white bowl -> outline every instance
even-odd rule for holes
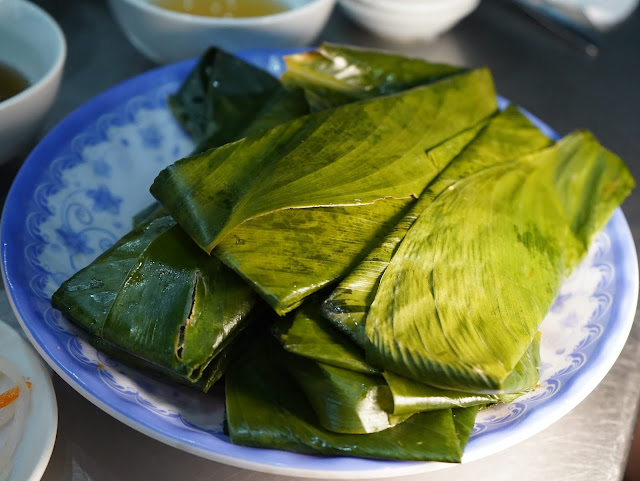
[[[346,15],[356,23],[375,34],[388,40],[399,42],[408,42],[432,39],[444,33],[469,14],[478,6],[481,0],[438,0],[417,2],[412,0],[395,0],[391,2],[383,0],[338,0]]]
[[[466,12],[473,9],[479,3],[478,0],[397,0],[391,2],[384,0],[354,0],[358,3],[365,4],[377,10],[383,10],[389,13],[404,14],[412,15],[417,13],[426,15],[429,14],[441,15],[444,13],[450,15],[454,12]]]
[[[37,131],[45,114],[49,109],[57,93],[66,56],[66,43],[62,31],[53,19],[39,7],[25,0],[0,0],[0,62],[9,65],[24,75],[29,83],[29,87],[16,95],[0,102],[0,163],[6,162],[26,147]]]
[[[229,51],[257,48],[284,47],[294,47],[307,45],[317,37],[328,19],[336,0],[283,0],[289,9],[281,13],[257,17],[235,18],[206,17],[176,12],[156,6],[149,0],[109,0],[109,4],[117,20],[131,43],[145,56],[158,63],[166,63],[199,56],[209,47],[214,45]]]

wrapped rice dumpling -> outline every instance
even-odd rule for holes
[[[511,373],[529,347],[561,284],[585,255],[589,244],[633,186],[633,180],[623,161],[603,148],[588,132],[576,132],[559,141],[556,145],[516,160],[489,167],[449,186],[423,211],[407,233],[382,277],[366,321],[366,357],[372,364],[430,385],[475,393],[494,393],[511,392]]]
[[[333,432],[321,426],[315,413],[305,397],[280,361],[278,347],[265,342],[256,344],[245,351],[245,355],[230,366],[226,376],[226,407],[228,432],[233,443],[313,454],[428,461],[459,462],[471,432],[478,407],[438,410],[415,415],[391,428],[368,434],[346,434]]]
[[[443,78],[460,73],[464,70],[450,65],[434,63],[401,55],[356,47],[324,43],[317,50],[285,56],[286,70],[282,77],[282,82],[290,88],[302,88],[313,111],[328,109],[356,101],[392,94],[437,81]]]
[[[305,115],[309,112],[309,107],[301,89],[287,89],[272,75],[218,48],[210,48],[200,59],[198,63],[177,92],[169,97],[169,105],[175,117],[197,145],[196,152],[200,152],[241,138],[251,133],[270,128],[283,122]]]
[[[206,391],[222,375],[227,358],[223,352],[230,342],[246,325],[256,298],[254,291],[218,260],[203,253],[170,217],[159,217],[137,227],[90,264],[62,284],[52,297],[52,305],[91,334],[98,346],[114,356],[157,371],[188,384],[194,383]]]

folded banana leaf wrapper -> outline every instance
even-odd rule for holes
[[[226,376],[227,427],[233,443],[313,454],[428,461],[459,462],[473,427],[478,407],[445,409],[417,414],[390,428],[368,434],[353,434],[337,433],[322,426],[304,393],[290,376],[282,362],[279,347],[266,342],[260,342],[248,349],[243,357],[231,365]]]
[[[379,248],[373,250],[361,264],[342,282],[325,304],[335,303],[328,313],[331,320],[347,319],[345,323],[335,323],[344,333],[336,331],[322,316],[317,302],[308,302],[292,315],[278,322],[276,333],[286,350],[316,361],[289,362],[290,369],[310,401],[323,426],[338,432],[367,432],[384,429],[392,422],[400,422],[405,419],[397,416],[444,408],[491,404],[510,401],[537,386],[539,363],[539,336],[536,337],[512,374],[512,393],[499,395],[466,393],[436,388],[387,372],[382,376],[378,369],[368,364],[364,357],[364,324],[361,320],[369,307],[364,302],[372,294],[362,286],[374,287],[400,241],[419,213],[436,197],[439,192],[459,179],[487,166],[514,158],[549,145],[551,141],[541,133],[514,106],[509,108],[475,130],[473,138],[426,190],[407,216],[395,227]],[[359,304],[353,304],[354,296],[362,300]],[[358,344],[345,337],[343,333],[349,334]],[[336,307],[341,295],[344,300]]]
[[[432,387],[388,372],[382,373],[366,362],[363,351],[321,316],[320,303],[313,300],[306,303],[289,316],[276,321],[275,332],[285,350],[293,354],[287,357],[286,367],[299,384],[323,427],[335,432],[360,434],[381,431],[402,422],[415,413],[458,407],[484,406],[501,402],[509,402],[534,388],[538,381],[540,335],[535,337],[527,352],[511,375],[519,378],[519,391],[502,395],[472,394]]]
[[[589,133],[577,132],[553,146],[516,160],[496,164],[453,184],[434,199],[429,208],[437,205],[458,189],[472,188],[479,175],[495,189],[494,182],[515,178],[507,187],[509,199],[489,197],[490,210],[499,217],[499,224],[540,226],[539,238],[531,238],[516,230],[524,247],[534,247],[533,253],[517,252],[518,263],[524,264],[526,273],[521,280],[507,276],[508,283],[516,282],[516,288],[499,289],[482,295],[493,299],[509,295],[523,298],[529,312],[520,311],[505,321],[494,315],[493,322],[502,322],[503,332],[477,339],[464,331],[460,335],[460,345],[466,339],[473,350],[475,341],[486,347],[497,339],[506,350],[504,337],[518,331],[505,323],[514,319],[527,321],[526,314],[536,321],[522,329],[524,348],[496,388],[477,382],[473,391],[467,387],[476,380],[470,375],[464,386],[456,374],[447,373],[424,384],[389,371],[384,371],[384,382],[373,372],[376,368],[366,369],[367,359],[359,358],[357,349],[343,349],[347,353],[345,366],[331,365],[331,354],[327,363],[310,360],[321,356],[312,353],[305,362],[289,358],[283,366],[297,382],[298,394],[288,394],[297,400],[289,406],[275,393],[236,398],[236,392],[252,393],[246,384],[248,373],[230,374],[227,380],[229,428],[234,442],[308,452],[345,454],[344,444],[353,434],[362,437],[355,452],[362,456],[370,456],[368,442],[379,439],[375,446],[385,453],[374,456],[395,458],[394,449],[384,442],[398,432],[409,431],[429,412],[441,416],[456,403],[476,409],[485,404],[509,400],[517,396],[513,391],[514,383],[537,375],[540,335],[537,328],[564,277],[572,271],[583,256],[591,240],[633,186],[633,181],[621,160],[601,147]],[[335,350],[347,346],[320,319],[318,306],[307,305],[295,313],[294,320],[279,328],[278,333],[286,348],[307,350],[310,344],[304,338],[315,332],[318,339],[317,352]],[[287,420],[296,429],[278,430],[275,423],[286,422],[276,418],[273,425],[252,415],[260,412],[259,402],[272,401],[268,409],[288,418],[296,408],[296,422]],[[541,281],[549,300],[545,309],[536,311],[530,307],[544,295],[535,296]],[[416,232],[415,223],[389,265],[391,270],[406,243]],[[475,319],[458,314],[454,325],[472,325]],[[473,197],[471,191],[462,190],[460,194],[468,210]],[[424,212],[417,218],[436,231],[438,223],[424,216]],[[483,358],[490,365],[501,360],[499,351]],[[424,459],[440,459],[447,448],[441,446],[438,454],[429,453]],[[315,428],[309,433],[307,425],[297,423],[304,415]],[[544,279],[537,281],[530,273],[533,264]],[[416,459],[411,452],[404,452],[401,459]],[[491,233],[492,224],[485,219],[482,226]],[[411,374],[410,366],[402,366],[402,375]],[[456,232],[448,222],[443,233]],[[401,259],[416,258],[418,254],[414,251]],[[526,197],[527,191],[536,200],[532,205]],[[418,271],[422,260],[408,268]],[[457,360],[465,362],[461,352],[456,352]],[[399,341],[396,337],[389,336],[392,346]],[[373,362],[372,366],[388,367],[382,362]],[[390,279],[401,279],[405,270]],[[396,297],[402,302],[406,297],[396,293]],[[513,354],[513,350],[502,354],[504,358]],[[430,346],[423,337],[421,346]],[[306,415],[299,414],[305,405]],[[430,427],[438,424],[431,418]],[[445,349],[439,344],[440,356]],[[410,335],[418,336],[415,328]],[[454,262],[448,257],[447,266]]]
[[[228,362],[227,349],[231,340],[247,325],[257,297],[254,291],[217,259],[202,252],[169,216],[154,219],[137,227],[86,267],[62,284],[52,297],[52,305],[91,334],[93,343],[116,357],[161,373],[186,384],[194,384],[206,391],[221,376]]]
[[[221,377],[230,361],[232,342],[251,320],[251,311],[257,297],[252,289],[214,258],[207,256],[189,239],[161,205],[156,203],[138,214],[133,220],[134,230],[90,265],[65,282],[52,297],[52,304],[67,317],[88,331],[90,342],[104,352],[122,361],[206,391]],[[176,94],[169,97],[169,104],[176,118],[198,145],[196,151],[217,146],[242,137],[246,133],[263,130],[308,113],[309,108],[302,90],[286,89],[273,76],[219,49],[213,48],[205,53]]]
[[[495,92],[488,70],[481,69],[446,78],[432,84],[392,95],[354,103],[312,114],[177,162],[160,173],[151,187],[152,194],[165,206],[189,236],[206,252],[211,252],[248,281],[279,314],[287,313],[301,304],[305,297],[345,276],[384,236],[403,216],[414,200],[446,165],[427,152],[486,119],[496,111]]]
[[[463,72],[461,68],[449,65],[427,62],[423,60],[390,53],[347,46],[325,43],[314,51],[285,56],[286,70],[281,79],[284,84],[291,89],[299,88],[303,90],[310,106],[313,111],[325,110],[356,101],[392,94],[437,81],[446,77]]]
[[[575,132],[553,146],[516,160],[491,166],[452,184],[431,202],[409,229],[382,276],[366,320],[366,358],[372,364],[429,385],[469,392],[494,394],[512,391],[512,372],[528,348],[562,283],[585,255],[590,243],[635,184],[623,161],[604,148],[588,132]]]
[[[270,128],[281,123],[307,114],[310,110],[303,91],[295,88],[285,88],[280,81],[268,73],[218,48],[210,48],[203,56],[176,93],[170,96],[168,102],[174,116],[197,145],[195,151],[200,152],[244,137],[249,134]]]

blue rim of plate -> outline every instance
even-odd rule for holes
[[[310,456],[280,451],[239,446],[201,431],[180,429],[171,424],[162,425],[154,413],[140,406],[102,401],[111,397],[113,392],[99,382],[94,382],[95,372],[77,365],[59,345],[57,334],[37,327],[44,321],[33,306],[43,303],[31,291],[30,281],[20,269],[25,246],[23,230],[14,228],[25,224],[21,210],[12,207],[27,205],[34,196],[33,183],[52,160],[51,152],[68,143],[90,122],[110,111],[112,107],[166,82],[184,79],[197,60],[187,60],[149,71],[116,85],[88,101],[65,118],[35,147],[16,176],[5,203],[0,232],[3,277],[13,309],[30,341],[51,367],[70,385],[91,402],[125,424],[159,441],[205,458],[239,467],[270,473],[297,476],[335,478],[375,478],[418,473],[443,468],[446,464],[339,457]],[[496,452],[525,439],[547,427],[565,415],[591,392],[608,372],[624,346],[634,318],[638,294],[638,273],[635,246],[630,230],[621,210],[617,209],[607,227],[611,234],[612,248],[626,256],[626,261],[616,265],[616,303],[611,308],[613,312],[607,334],[600,340],[601,348],[589,359],[596,367],[577,373],[564,388],[565,395],[552,398],[543,407],[530,410],[505,432],[495,431],[481,438],[471,438],[462,462],[475,460]],[[284,70],[281,56],[307,49],[275,49],[238,51],[238,56],[277,75]],[[557,134],[543,122],[528,114],[537,126],[550,137],[557,138]],[[499,97],[500,106],[504,106],[508,101]]]

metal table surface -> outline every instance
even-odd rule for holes
[[[636,179],[640,179],[640,55],[640,11],[616,30],[604,35],[602,53],[597,59],[591,59],[563,44],[497,1],[485,0],[478,10],[447,34],[431,43],[395,45],[373,37],[347,20],[337,9],[322,35],[323,40],[396,50],[415,56],[469,66],[487,65],[492,69],[499,92],[536,114],[562,134],[581,127],[591,129],[602,143],[626,159]],[[527,441],[483,459],[434,472],[400,478],[407,481],[419,480],[444,481],[473,479],[512,480],[614,480],[622,478],[634,429],[640,389],[640,326],[637,322],[621,355],[611,371],[591,395],[561,420]],[[223,481],[257,479],[268,481],[292,479],[249,471],[198,458],[148,438],[112,418],[91,404],[53,374],[59,407],[59,427],[55,448],[43,480],[101,481],[151,479],[158,481],[179,479]],[[47,118],[43,133],[83,102],[107,88],[154,66],[131,47],[111,17],[103,0],[69,0],[65,2],[40,0],[40,4],[59,21],[67,37],[68,55],[61,92]],[[637,244],[640,237],[640,194],[634,193],[623,206]],[[14,163],[0,167],[0,199],[4,199],[20,162],[18,158]],[[12,315],[4,293],[0,293],[0,319],[12,321]]]

